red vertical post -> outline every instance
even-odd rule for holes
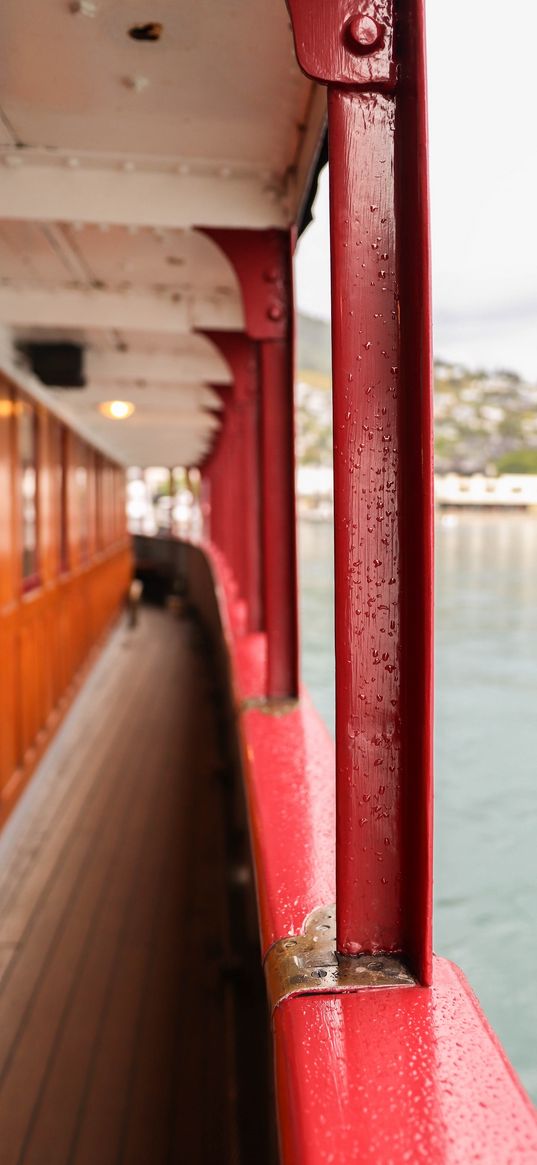
[[[205,233],[223,250],[235,269],[243,295],[246,335],[256,343],[261,405],[261,418],[263,590],[264,621],[267,638],[267,696],[274,699],[292,698],[298,694],[298,621],[294,463],[293,392],[294,310],[292,271],[292,236],[290,231],[206,229]]]
[[[222,463],[224,459],[223,443],[225,435],[224,425],[225,419],[225,413],[221,418],[221,425],[215,437],[211,448],[202,466],[202,476],[207,485],[209,509],[209,533],[211,541],[223,552],[225,552],[226,532],[225,510],[226,498],[220,487],[220,481],[222,474]]]
[[[223,406],[221,413],[221,426],[216,435],[214,445],[205,463],[203,473],[210,486],[210,531],[211,539],[224,555],[237,583],[239,579],[239,558],[236,515],[239,502],[238,490],[237,461],[238,442],[236,408],[232,388],[213,386],[213,391],[219,396]]]
[[[210,540],[211,536],[211,517],[210,513],[211,481],[210,454],[201,467],[200,472],[200,503],[202,523],[202,530],[203,536],[206,540]]]
[[[174,534],[174,524],[173,511],[175,503],[175,486],[174,471],[171,466],[168,471],[169,473],[169,494],[170,498],[169,519],[169,526],[170,534]]]
[[[280,699],[298,695],[298,640],[295,491],[294,436],[294,420],[292,379],[293,375],[291,350],[287,340],[261,341],[259,348],[262,394],[263,541],[265,569],[264,597],[268,640],[267,689],[269,696]]]
[[[252,632],[260,631],[264,624],[263,595],[262,581],[263,577],[263,560],[261,504],[260,449],[260,414],[257,371],[255,352],[250,345],[250,355],[253,377],[248,383],[242,403],[243,460],[243,497],[249,499],[244,517],[245,521],[246,579],[246,595],[248,615],[248,629]]]
[[[263,624],[261,512],[260,431],[257,351],[254,343],[242,332],[204,331],[205,336],[217,347],[230,368],[233,382],[233,390],[223,390],[221,395],[224,401],[232,395],[232,407],[236,410],[237,436],[234,457],[234,470],[237,476],[235,485],[237,493],[234,521],[237,542],[238,570],[241,593],[246,601],[248,631],[259,631]]]
[[[431,977],[432,633],[432,449],[428,225],[423,0],[400,0],[395,30],[391,0],[366,0],[353,6],[334,0],[328,21],[322,0],[290,0],[298,60],[307,73],[328,84],[331,245],[334,443],[337,828],[337,948],[344,953],[402,952],[425,985]]]
[[[214,470],[214,451],[212,448],[205,457],[200,466],[202,510],[203,524],[203,537],[209,541],[215,542],[214,533],[214,514],[211,503],[214,488],[213,484]]]

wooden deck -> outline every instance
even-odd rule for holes
[[[221,970],[226,958],[225,842],[220,800],[218,731],[211,682],[194,626],[157,609],[143,609],[137,630],[116,629],[0,840],[0,1165],[89,1165],[230,1162],[235,1160],[229,1008]]]

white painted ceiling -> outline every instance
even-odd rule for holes
[[[109,453],[130,465],[199,464],[214,438],[219,402],[209,385],[229,383],[229,371],[216,349],[195,329],[242,328],[245,316],[236,277],[221,251],[195,228],[205,226],[281,227],[296,221],[324,123],[324,94],[299,73],[284,0],[111,0],[4,0],[0,17],[0,324],[3,328],[2,363],[30,391],[48,402]],[[78,341],[85,346],[87,387],[79,390],[42,389],[10,348],[24,340]],[[109,421],[98,412],[99,402],[114,397],[133,401],[135,414],[124,422]],[[152,22],[162,25],[158,40],[134,40],[129,31]]]

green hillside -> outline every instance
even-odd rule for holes
[[[436,469],[440,472],[537,472],[537,385],[528,384],[515,374],[504,370],[491,372],[470,370],[438,359],[435,363],[435,447]],[[330,464],[332,444],[331,428],[330,329],[326,322],[299,315],[297,333],[297,434],[299,459],[306,464]]]

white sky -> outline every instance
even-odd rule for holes
[[[436,355],[473,366],[510,368],[537,382],[537,147],[536,88],[537,0],[520,0],[513,6],[494,0],[427,0],[428,32],[430,152],[433,262],[433,289]],[[297,297],[300,310],[327,319],[330,311],[327,180],[324,172],[315,209],[316,219],[302,238],[297,255]]]

